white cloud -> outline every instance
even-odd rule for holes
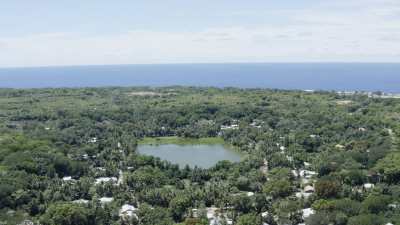
[[[340,0],[324,2],[307,9],[284,9],[267,13],[286,18],[288,22],[283,25],[267,22],[256,27],[242,24],[232,27],[217,27],[204,30],[185,32],[180,31],[168,32],[145,30],[133,30],[125,33],[105,35],[86,35],[78,33],[56,33],[38,34],[13,38],[0,38],[0,66],[25,66],[58,65],[154,63],[222,62],[271,62],[294,61],[300,62],[315,61],[384,61],[399,62],[400,42],[396,41],[400,36],[400,15],[400,1],[384,0],[355,0],[349,1]],[[236,12],[240,15],[252,12]],[[265,13],[256,10],[252,13]]]

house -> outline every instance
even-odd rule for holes
[[[342,144],[339,144],[335,145],[335,148],[342,149],[344,149],[345,146],[341,145]]]
[[[134,205],[124,204],[119,211],[119,216],[122,218],[130,218],[134,217],[138,219],[138,215],[137,217],[136,213],[138,209],[133,206]]]
[[[17,225],[34,225],[34,222],[30,220],[25,220],[20,223]]]
[[[84,160],[87,160],[89,158],[88,154],[84,154],[80,157]]]
[[[70,176],[66,176],[62,178],[63,181],[68,182],[72,182],[77,181]]]
[[[302,209],[302,215],[303,219],[305,219],[309,217],[314,214],[315,214],[315,211],[314,210],[310,208],[305,208],[307,209]]]
[[[315,191],[314,187],[310,185],[308,185],[304,188],[304,192],[307,193],[314,193]]]
[[[88,204],[89,202],[89,200],[83,199],[80,199],[72,201],[72,203],[79,204]]]
[[[299,172],[300,177],[308,179],[312,178],[312,176],[314,176],[318,174],[317,172],[308,170],[300,170],[300,174]]]
[[[219,209],[220,208],[213,207],[210,207],[206,208],[206,215],[208,219],[211,219],[215,217],[216,213]]]
[[[304,189],[299,191],[295,193],[296,198],[309,198],[314,192],[315,191],[313,186],[309,185],[307,185]]]
[[[239,125],[237,124],[234,124],[230,125],[223,125],[221,126],[221,130],[231,130],[229,129],[235,130],[239,129]]]
[[[115,183],[119,182],[117,181],[119,180],[115,177],[100,177],[96,179],[95,183],[96,185],[99,184],[110,182]]]
[[[258,120],[254,120],[253,122],[249,124],[251,126],[255,128],[258,128],[259,129],[263,127],[260,125],[264,124],[264,121]]]
[[[224,219],[226,224],[231,225],[233,224],[233,220],[229,218],[228,218],[226,213],[220,213],[220,209],[215,207],[208,207],[210,208],[206,208],[206,214],[207,218],[209,221],[209,225],[219,225],[224,224]]]
[[[309,193],[300,191],[295,193],[296,198],[302,199],[302,198],[306,199],[310,197],[313,193]]]
[[[254,192],[248,192],[245,194],[249,197],[254,196]]]
[[[91,138],[90,138],[88,142],[91,143],[96,143],[98,139],[95,137]]]
[[[368,190],[374,188],[375,185],[371,183],[366,183],[364,184],[363,185],[364,189]]]
[[[228,218],[215,217],[217,218],[213,218],[209,220],[209,225],[220,225],[224,224],[223,220],[224,218],[226,222],[224,223],[228,225],[232,225],[233,224],[233,220]]]
[[[111,203],[114,199],[111,197],[103,197],[99,199],[100,203],[104,204]]]

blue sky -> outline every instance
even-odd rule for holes
[[[244,1],[234,0],[194,0],[190,1],[176,0],[149,0],[145,1],[125,0],[114,1],[104,0],[34,0],[12,0],[0,2],[0,67],[106,64],[162,63],[247,62],[400,62],[400,0],[338,0],[334,1],[296,0],[271,1],[265,0]]]

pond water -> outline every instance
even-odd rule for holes
[[[240,153],[221,144],[208,145],[204,144],[194,145],[181,145],[171,144],[149,145],[146,144],[138,146],[138,151],[140,154],[149,155],[160,158],[179,165],[182,169],[186,164],[193,168],[195,166],[203,168],[209,168],[213,166],[218,162],[223,160],[227,160],[233,162],[239,162],[243,158],[243,154]]]

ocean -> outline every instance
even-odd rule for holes
[[[123,86],[151,86],[155,87],[180,85],[185,86],[202,86],[225,87],[254,88],[290,89],[303,90],[366,91],[381,91],[389,93],[400,93],[400,64],[392,63],[239,63],[237,64],[171,64],[149,65],[120,65],[86,66],[47,67],[25,68],[0,68],[0,88],[7,88],[86,87]]]

